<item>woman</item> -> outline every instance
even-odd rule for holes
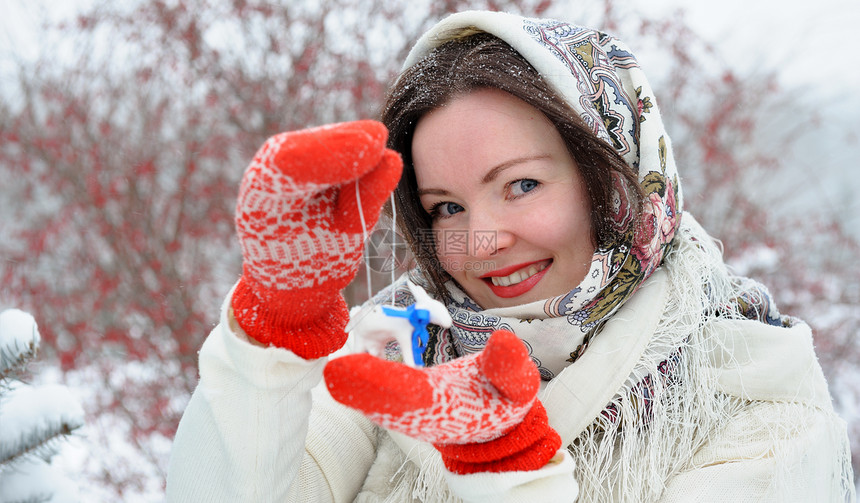
[[[243,501],[823,501],[854,499],[845,424],[834,415],[806,324],[779,314],[763,286],[728,274],[713,241],[682,208],[679,179],[653,94],[631,53],[616,38],[564,23],[488,12],[466,12],[444,19],[416,44],[386,103],[382,123],[358,122],[278,135],[261,148],[244,177],[237,207],[237,229],[243,249],[244,273],[222,308],[221,320],[200,351],[201,379],[177,431],[168,481],[170,500]],[[454,320],[450,329],[431,328],[422,371],[360,353],[327,359],[345,344],[347,313],[340,291],[355,275],[363,239],[398,180],[396,213],[420,265],[407,276],[445,303]],[[405,277],[371,301],[411,304]]]

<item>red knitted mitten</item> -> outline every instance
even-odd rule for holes
[[[244,331],[259,342],[286,348],[307,359],[320,358],[340,348],[346,340],[345,329],[349,313],[340,291],[355,277],[362,253],[363,229],[359,208],[360,202],[368,232],[376,224],[381,208],[398,181],[403,166],[399,155],[385,147],[388,132],[380,122],[358,121],[278,134],[268,139],[259,150],[245,173],[240,187],[235,220],[243,255],[243,274],[233,294],[232,305],[235,318]]]
[[[530,359],[522,342],[510,331],[495,331],[483,351],[429,369],[417,369],[364,354],[351,355],[329,361],[323,373],[330,393],[337,401],[356,409],[381,426],[433,444],[441,452],[446,468],[455,473],[522,471],[538,469],[545,465],[560,447],[561,439],[549,425],[545,409],[536,397],[540,380],[537,369]]]

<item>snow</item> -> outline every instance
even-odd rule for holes
[[[36,458],[18,464],[0,477],[0,501],[43,501],[47,503],[76,503],[80,501],[79,492],[75,484],[66,477],[57,474],[54,468],[43,460]]]
[[[118,501],[117,489],[107,482],[108,478],[115,481],[134,481],[124,485],[122,491],[122,501],[126,503],[146,503],[163,501],[166,463],[172,446],[172,439],[154,433],[142,443],[132,435],[130,422],[119,413],[103,413],[98,415],[89,414],[85,423],[62,447],[62,452],[53,459],[52,464],[56,470],[69,476],[77,483],[81,501]],[[117,368],[107,380],[101,369],[90,367],[79,368],[64,374],[56,366],[45,366],[35,378],[42,385],[64,382],[79,401],[90,406],[112,398],[115,388],[130,380],[145,380],[150,374],[165,370],[153,365],[145,366],[137,362],[129,362]],[[184,410],[188,397],[184,397],[174,405],[179,410]]]
[[[751,276],[755,274],[755,271],[771,271],[779,266],[780,256],[778,251],[773,248],[766,246],[759,246],[744,252],[733,259],[729,265],[734,273],[741,276]]]
[[[10,450],[15,451],[26,436],[34,432],[47,432],[56,431],[60,425],[67,425],[70,431],[84,425],[84,411],[80,404],[71,394],[67,386],[57,385],[48,385],[36,387],[13,381],[8,392],[0,398],[0,422],[3,426],[0,430],[0,459],[6,458],[5,453]]]
[[[28,313],[15,308],[4,310],[0,315],[0,372],[6,366],[5,362],[12,362],[16,361],[28,353],[33,352],[40,342],[40,337],[35,319]]]
[[[0,381],[0,444],[0,501],[42,501],[54,503],[67,503],[79,501],[78,486],[49,463],[62,448],[62,438],[84,424],[84,412],[80,403],[64,385],[31,386],[15,380]],[[18,309],[8,309],[0,313],[0,357],[3,363],[2,371],[9,367],[15,369],[29,356],[33,355],[41,342],[36,322],[32,315]]]

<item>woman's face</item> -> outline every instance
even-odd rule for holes
[[[444,270],[483,308],[514,306],[567,293],[581,282],[588,270],[595,248],[590,216],[591,208],[579,169],[554,126],[540,111],[508,93],[494,89],[481,89],[459,97],[424,116],[417,124],[412,145],[412,154],[421,205],[431,216],[438,258]]]

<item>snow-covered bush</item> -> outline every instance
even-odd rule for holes
[[[60,443],[84,423],[84,414],[81,406],[65,387],[57,385],[31,386],[22,381],[25,365],[36,356],[41,340],[35,320],[29,313],[16,309],[8,309],[0,313],[0,503],[15,502],[42,502],[61,503],[77,501],[77,487],[51,466],[51,460],[57,454]]]

